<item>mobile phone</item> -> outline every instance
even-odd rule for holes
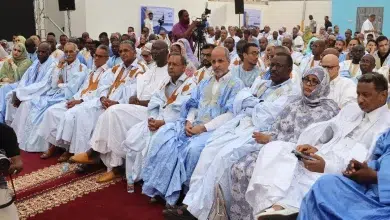
[[[293,153],[298,159],[299,160],[305,159],[306,160],[316,161],[317,159],[314,158],[304,154],[298,151],[294,150],[290,153]]]

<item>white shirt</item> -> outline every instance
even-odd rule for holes
[[[359,125],[359,126],[355,128],[352,132],[348,134],[348,138],[349,137],[357,141],[360,141],[362,135],[363,136],[366,132],[367,130],[371,128],[374,123],[378,121],[378,118],[382,116],[383,115],[382,112],[387,112],[389,111],[386,104],[383,106],[369,113],[365,113],[363,119]]]
[[[301,36],[297,36],[293,41],[293,50],[298,52],[302,52],[304,44],[303,38]]]
[[[206,42],[209,44],[215,44],[215,36],[211,37],[208,35],[206,37]]]
[[[338,76],[335,79],[330,82],[330,92],[328,96],[328,98],[334,100],[338,105],[341,108],[353,102],[357,102],[356,84],[350,79],[344,77]]]
[[[165,67],[159,67],[155,66],[151,69],[144,73],[144,74],[137,77],[137,98],[140,100],[150,100],[152,95],[160,88],[162,83],[164,83],[169,76],[168,73],[168,65],[163,66]]]
[[[373,34],[373,35],[375,39],[375,33],[373,32],[369,32],[365,33],[365,31],[370,31],[375,29],[372,23],[368,18],[363,24],[361,29],[361,33],[363,33],[365,37],[365,39],[367,39],[367,35],[369,34]]]

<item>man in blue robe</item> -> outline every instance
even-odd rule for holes
[[[87,74],[87,67],[78,60],[77,57],[78,49],[76,44],[72,43],[66,43],[64,49],[64,51],[66,58],[60,61],[50,74],[50,79],[44,89],[42,89],[43,93],[35,96],[30,100],[22,103],[16,112],[15,117],[11,125],[14,129],[17,135],[19,143],[19,146],[22,150],[30,152],[41,152],[45,151],[46,145],[43,138],[40,138],[36,132],[43,118],[43,114],[49,107],[62,101],[71,99],[81,87]]]
[[[55,59],[50,58],[50,54],[52,53],[50,44],[44,42],[39,45],[37,52],[38,58],[26,71],[16,88],[4,95],[4,99],[0,99],[0,117],[4,117],[5,123],[11,123],[14,117],[15,112],[21,103],[27,101],[31,100],[35,96],[40,96],[44,92],[48,85],[50,78],[52,70],[54,69],[56,64]]]
[[[233,102],[236,95],[241,89],[245,87],[243,82],[232,75],[228,68],[230,63],[228,49],[221,47],[216,47],[212,53],[212,63],[214,74],[213,76],[202,81],[196,89],[192,92],[191,97],[182,107],[182,112],[181,119],[173,123],[168,123],[159,129],[151,141],[150,148],[146,160],[144,169],[141,175],[144,181],[143,189],[143,193],[151,197],[160,196],[164,198],[168,204],[173,205],[178,201],[184,183],[185,190],[188,189],[190,178],[199,158],[200,154],[205,146],[207,140],[215,130],[221,126],[227,121],[233,118]]]
[[[259,54],[259,48],[256,44],[252,43],[248,43],[244,46],[243,51],[243,62],[241,65],[235,66],[231,69],[232,75],[235,76],[243,81],[246,87],[251,87],[255,80],[260,74],[260,67],[257,66]]]
[[[362,163],[355,160],[351,161],[343,175],[326,175],[317,180],[302,202],[298,219],[302,220],[323,219],[347,219],[351,220],[356,219],[367,219],[384,220],[390,218],[390,129],[385,133],[379,137],[371,161]]]

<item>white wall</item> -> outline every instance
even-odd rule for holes
[[[56,0],[47,0],[49,1],[45,1],[45,11],[46,15],[52,19],[60,28],[65,28],[65,25],[64,12],[59,11],[58,1]],[[45,19],[45,23],[44,23],[46,31],[45,35],[46,37],[47,33],[52,32],[56,34],[57,40],[58,42],[59,38],[59,37],[62,33],[54,24],[47,19]]]
[[[191,18],[199,17],[204,10],[205,4],[205,0],[160,0],[162,1],[151,0],[76,0],[76,11],[71,13],[72,31],[72,36],[81,36],[81,33],[86,30],[92,38],[97,39],[99,34],[104,31],[108,33],[117,32],[126,33],[128,26],[134,26],[138,34],[140,31],[140,6],[150,6],[173,7],[175,10],[175,21],[178,21],[177,14],[180,9],[188,9]],[[291,31],[293,26],[300,24],[302,19],[303,1],[281,1],[279,2],[269,2],[270,5],[245,4],[245,8],[252,9],[257,9],[262,11],[262,28],[265,24],[270,25],[273,30],[277,30],[283,26],[287,27],[288,31]],[[209,7],[212,11],[209,21],[211,25],[225,26],[234,25],[238,26],[238,16],[234,12],[234,2],[209,2]],[[331,1],[308,1],[305,18],[306,26],[308,23],[308,15],[312,14],[319,25],[323,25],[323,17],[326,15],[331,16]]]

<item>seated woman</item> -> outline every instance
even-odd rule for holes
[[[179,39],[179,41],[175,43],[172,44],[170,50],[171,53],[177,53],[182,55],[187,58],[188,63],[185,72],[186,75],[190,77],[195,73],[197,69],[189,57],[189,56],[193,55],[191,49],[189,52],[186,47],[182,40],[183,39]]]
[[[296,143],[301,133],[311,124],[329,120],[338,114],[339,110],[338,106],[334,101],[327,98],[330,91],[330,79],[328,74],[320,67],[315,67],[306,72],[303,76],[302,83],[302,90],[303,96],[299,98],[286,107],[280,115],[273,126],[269,134],[256,132],[252,135],[258,144],[266,144],[272,141],[283,141]],[[230,200],[230,219],[253,219],[251,206],[247,202],[245,198],[245,194],[251,178],[255,164],[259,151],[256,151],[242,158],[232,166],[231,175],[231,199],[226,197],[224,198]]]
[[[20,80],[24,73],[32,63],[27,57],[27,51],[23,43],[17,43],[14,47],[12,53],[12,58],[5,61],[1,69],[0,70],[0,82],[5,83],[12,83],[16,82]]]
[[[302,220],[319,219],[385,219],[389,219],[390,213],[390,194],[389,190],[390,182],[390,174],[389,170],[390,160],[390,129],[377,140],[372,159],[369,163],[361,163],[355,160],[352,160],[342,175],[326,175],[317,180],[302,202],[298,219]]]
[[[27,57],[27,51],[23,43],[16,43],[13,49],[12,54],[12,58],[5,60],[0,70],[0,84],[3,84],[0,88],[0,122],[4,122],[5,112],[5,106],[6,108],[5,98],[8,93],[17,87],[19,81],[22,77],[25,72],[30,66],[33,63]]]

